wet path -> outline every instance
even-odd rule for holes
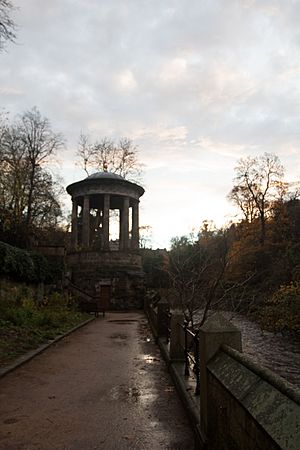
[[[137,449],[158,449],[193,450],[193,436],[180,402],[173,387],[163,361],[149,331],[145,317],[142,313],[109,313],[106,318],[96,320],[61,341],[36,358],[0,380],[0,450],[12,450],[50,449],[63,450],[99,449],[108,450]]]

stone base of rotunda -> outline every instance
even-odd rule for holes
[[[110,286],[110,292],[109,309],[114,310],[126,310],[143,308],[144,294],[144,274],[142,270],[142,262],[141,257],[138,253],[124,252],[116,252],[110,251],[106,252],[88,251],[76,251],[67,253],[67,268],[68,276],[71,280],[72,284],[90,296],[99,298],[105,287]],[[80,291],[78,290],[78,298],[80,302]]]

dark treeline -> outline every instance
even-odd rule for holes
[[[149,287],[160,287],[173,305],[182,309],[187,319],[200,325],[204,322],[210,310],[223,309],[242,312],[252,316],[266,328],[278,331],[290,330],[299,333],[300,327],[300,205],[297,189],[284,181],[284,171],[277,156],[269,153],[256,158],[250,157],[241,159],[235,170],[236,176],[229,197],[238,207],[243,216],[241,220],[222,229],[217,229],[208,221],[204,222],[198,234],[173,238],[170,251],[147,251],[144,256],[144,266]]]

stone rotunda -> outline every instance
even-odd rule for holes
[[[72,196],[72,220],[71,245],[67,255],[67,268],[73,285],[89,295],[95,297],[105,297],[109,302],[109,309],[128,309],[139,308],[143,306],[144,283],[141,257],[139,253],[139,199],[144,193],[144,189],[140,186],[125,179],[119,175],[106,171],[93,174],[82,180],[69,185],[66,190]],[[117,236],[115,240],[110,239],[112,229]]]

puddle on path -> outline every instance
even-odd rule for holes
[[[121,400],[129,402],[138,403],[136,402],[146,403],[154,401],[157,397],[157,395],[153,393],[152,389],[141,388],[134,386],[119,385],[114,387],[110,390],[109,397],[113,400]]]
[[[161,361],[160,360],[160,359],[153,356],[149,354],[144,354],[146,355],[142,355],[142,360],[147,363],[150,364],[156,363]]]
[[[114,333],[109,336],[110,337],[108,338],[113,340],[113,344],[115,344],[119,345],[124,346],[128,345],[127,339],[128,341],[128,335],[124,333]]]
[[[119,340],[126,340],[128,337],[128,335],[124,333],[113,333],[113,334],[109,336],[109,338]]]

